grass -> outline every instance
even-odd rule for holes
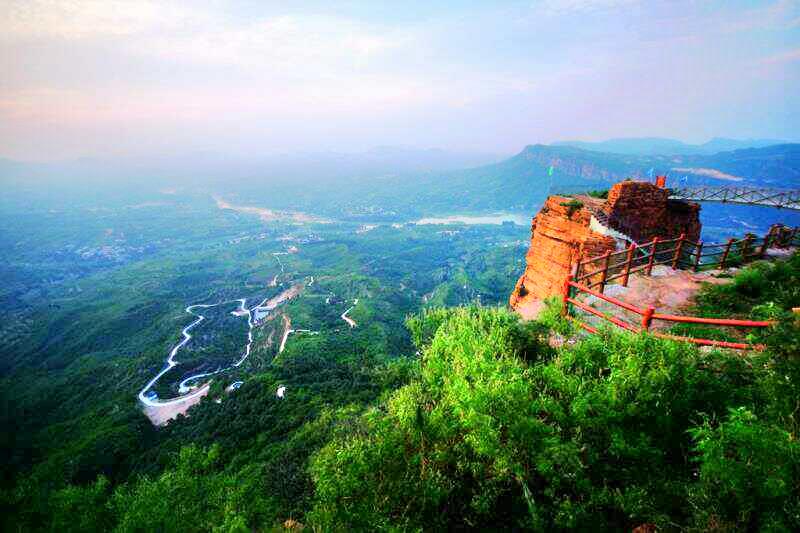
[[[567,215],[571,218],[574,213],[579,210],[584,206],[584,203],[580,201],[575,199],[568,200],[570,201],[560,203],[561,206],[567,208]]]
[[[592,190],[587,192],[586,194],[591,197],[601,199],[607,199],[609,191],[610,190],[606,189],[604,190]]]
[[[800,306],[800,255],[795,254],[787,260],[773,262],[757,261],[742,269],[733,276],[730,282],[722,285],[705,285],[697,295],[694,304],[690,309],[691,315],[715,318],[791,321],[791,308]],[[678,335],[715,340],[752,342],[769,335],[772,328],[727,328],[694,324],[679,324],[670,329],[670,333]]]
[[[732,328],[699,324],[681,323],[683,324],[677,324],[668,330],[669,334],[686,337],[731,342],[745,342],[744,335],[742,331]]]

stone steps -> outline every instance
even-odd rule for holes
[[[611,236],[617,239],[627,241],[626,246],[628,246],[632,243],[638,246],[638,242],[624,232],[614,227],[611,223],[607,213],[599,207],[593,206],[585,206],[600,227],[600,233]]]

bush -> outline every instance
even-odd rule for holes
[[[584,206],[584,203],[579,200],[575,199],[568,200],[570,201],[560,203],[559,205],[567,208],[567,215],[571,218],[574,213],[579,210]]]
[[[420,375],[338,435],[313,458],[311,470],[316,489],[315,502],[309,521],[322,529],[413,529],[494,528],[622,530],[648,522],[668,527],[691,520],[686,498],[695,467],[688,453],[693,443],[689,430],[705,416],[723,416],[731,406],[751,400],[756,394],[753,381],[742,378],[749,368],[738,356],[717,352],[702,355],[690,345],[641,336],[604,332],[554,354],[535,333],[504,310],[458,309],[433,315],[439,326],[424,350]]]
[[[609,190],[607,189],[605,190],[592,190],[587,192],[587,195],[594,198],[602,199],[606,199],[608,198]]]
[[[800,478],[800,443],[788,432],[759,420],[752,412],[745,408],[732,409],[722,424],[715,425],[708,418],[704,424],[690,431],[695,443],[693,449],[697,456],[699,482],[691,491],[690,500],[694,509],[694,526],[701,530],[778,531],[800,530],[800,494],[797,483]]]

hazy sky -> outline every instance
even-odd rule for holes
[[[599,0],[554,0],[519,2],[359,2],[243,1],[0,0],[0,156],[37,160],[80,156],[139,155],[208,151],[241,155],[320,150],[357,151],[381,144],[511,153],[527,144],[574,138],[592,140],[618,136],[669,136],[697,142],[716,136],[800,139],[800,1],[738,2]]]

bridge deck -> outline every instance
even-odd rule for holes
[[[709,201],[769,206],[770,207],[800,210],[800,190],[788,190],[746,187],[687,187],[683,188],[670,188],[670,198],[684,200],[705,202]]]

